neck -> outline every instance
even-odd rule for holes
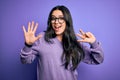
[[[61,42],[62,40],[62,35],[58,35],[56,36],[59,41]]]

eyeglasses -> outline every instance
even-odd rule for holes
[[[64,17],[61,17],[57,18],[53,17],[52,19],[51,17],[51,23],[55,23],[56,21],[57,19],[60,24],[64,23],[65,20]]]

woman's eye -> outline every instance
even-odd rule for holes
[[[52,20],[56,20],[56,18],[51,18]]]

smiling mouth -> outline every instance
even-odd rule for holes
[[[58,26],[57,28],[56,26],[54,27],[55,31],[57,31],[63,26]]]

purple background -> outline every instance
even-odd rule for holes
[[[80,28],[84,30],[85,31],[89,31],[93,33],[96,37],[102,44],[104,52],[104,57],[105,55],[104,62],[100,65],[88,65],[84,63],[80,63],[79,70],[78,68],[79,74],[78,80],[120,80],[120,46],[119,48],[120,43],[119,38],[120,40],[120,32],[119,34],[120,26],[120,0],[69,0],[0,0],[0,80],[36,80],[36,64],[37,60],[31,64],[27,64],[25,65],[21,64],[20,59],[20,51],[21,49],[24,45],[24,39],[23,35],[22,26],[23,25],[27,26],[28,21],[32,21],[33,20],[39,23],[39,27],[37,31],[37,33],[46,29],[46,27],[48,15],[50,11],[53,7],[57,5],[61,5],[61,4],[66,6],[70,9],[73,19],[75,31],[78,32]]]

